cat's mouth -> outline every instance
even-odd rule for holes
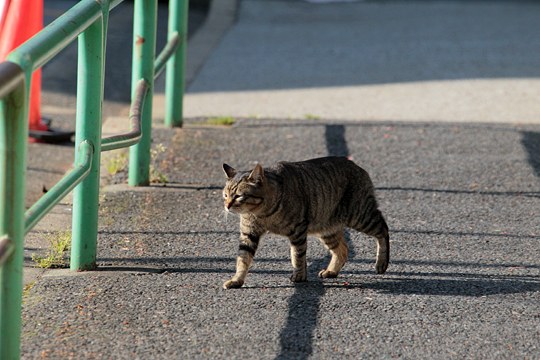
[[[233,207],[229,208],[225,207],[225,209],[228,213],[241,214],[251,212],[247,209],[246,209],[239,207]]]
[[[256,209],[260,207],[262,203],[262,198],[261,201],[256,203],[248,203],[240,205],[233,205],[229,207],[226,204],[224,207],[225,211],[229,213],[242,214],[249,213],[253,213]]]
[[[235,205],[229,206],[225,205],[224,208],[227,213],[231,213],[240,214],[244,212],[246,211],[242,211],[243,206],[239,206]]]
[[[226,206],[224,206],[225,211],[228,213],[237,213],[237,211],[234,211],[236,210],[231,207],[232,208],[230,208]]]

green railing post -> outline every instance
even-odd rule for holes
[[[168,32],[169,40],[177,32],[180,38],[180,44],[174,55],[167,64],[166,79],[166,88],[165,92],[166,98],[166,109],[165,124],[170,127],[181,127],[183,123],[183,101],[185,86],[185,66],[187,39],[189,0],[169,0],[169,9]]]
[[[130,147],[129,170],[128,183],[132,186],[147,186],[150,181],[149,167],[150,163],[151,130],[152,122],[152,104],[154,84],[154,69],[155,47],[157,16],[157,0],[135,0],[133,42],[132,93],[132,102],[134,100],[137,84],[141,78],[145,80],[148,86],[148,92],[143,104],[142,121],[142,135],[141,140],[137,145]]]
[[[0,266],[0,360],[20,359],[21,311],[23,276],[22,272],[24,252],[25,181],[28,126],[24,75],[20,67],[12,63],[7,62],[0,65],[0,79],[4,80],[13,81],[17,83],[7,96],[0,103],[0,234],[7,236],[7,243],[10,248],[6,262]]]
[[[92,166],[88,175],[74,190],[72,224],[72,242],[70,268],[77,271],[95,269],[96,263],[99,193],[100,169],[100,155],[102,115],[104,60],[104,17],[100,17],[79,36],[78,61],[77,109],[76,120],[76,149],[80,146],[81,142],[87,140],[93,147]],[[82,162],[77,152],[75,163]]]

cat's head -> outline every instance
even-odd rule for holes
[[[265,180],[264,171],[261,165],[257,164],[253,170],[249,171],[238,171],[227,164],[223,164],[223,169],[227,177],[227,181],[223,191],[224,206],[226,211],[241,214],[256,212],[262,205],[265,197]]]

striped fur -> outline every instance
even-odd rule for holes
[[[327,157],[292,163],[282,162],[273,167],[264,169],[258,164],[252,171],[238,171],[226,164],[222,165],[228,179],[223,191],[225,210],[240,214],[240,242],[235,275],[223,284],[224,288],[237,288],[243,285],[249,268],[259,245],[260,238],[268,232],[289,237],[293,270],[291,277],[292,282],[302,282],[307,280],[307,270],[306,257],[308,235],[317,235],[332,255],[329,265],[318,274],[323,278],[336,278],[348,259],[348,249],[344,236],[344,228],[348,227],[365,233],[377,239],[376,273],[382,274],[386,271],[389,261],[389,238],[388,227],[382,214],[378,208],[373,185],[367,172],[346,158],[338,157]]]

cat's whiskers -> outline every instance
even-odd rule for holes
[[[229,221],[228,220],[228,215],[230,214],[230,210],[225,208],[224,207],[223,211],[222,211],[225,222]]]

